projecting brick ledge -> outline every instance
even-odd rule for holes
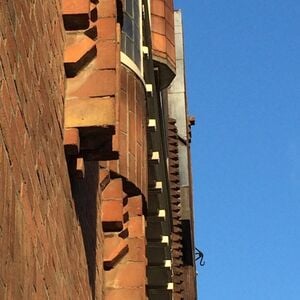
[[[88,0],[63,0],[62,3],[62,12],[63,16],[64,26],[66,30],[74,30],[87,29],[89,25],[90,9],[90,1]]]
[[[67,99],[65,103],[65,127],[103,127],[115,125],[115,99],[111,97],[107,98],[97,98],[75,99]]]

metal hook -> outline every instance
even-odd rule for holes
[[[204,266],[205,265],[204,256],[203,252],[201,251],[197,248],[195,248],[195,261],[201,260],[200,261],[200,266]]]

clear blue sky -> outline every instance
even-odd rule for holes
[[[176,7],[182,9],[184,17],[187,81],[190,113],[196,116],[196,125],[193,129],[192,139],[196,233],[196,244],[205,254],[206,265],[198,271],[198,298],[204,300],[300,300],[300,0],[176,0]]]

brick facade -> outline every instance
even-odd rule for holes
[[[104,0],[53,0],[44,2],[37,0],[33,2],[11,1],[0,1],[0,199],[0,299],[127,299],[134,300],[183,298],[183,283],[181,204],[178,182],[178,138],[174,119],[168,127],[167,93],[165,89],[175,76],[176,67],[173,10],[173,0],[140,1],[145,6],[140,20],[143,37],[143,61],[140,68],[122,59],[120,48],[122,28],[126,29],[124,24],[122,6],[131,2]],[[193,268],[188,278],[195,276]]]
[[[34,3],[26,1],[1,1],[0,6],[0,101],[0,193],[1,197],[0,216],[1,223],[0,244],[0,299],[55,299],[60,298],[87,299],[91,297],[84,245],[72,198],[63,145],[63,108],[64,82],[63,59],[64,38],[60,16],[60,1],[50,1],[46,2],[38,0]]]

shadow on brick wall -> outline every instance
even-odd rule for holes
[[[81,227],[85,250],[86,259],[88,268],[89,282],[93,298],[95,299],[96,264],[96,253],[97,231],[97,205],[99,182],[99,162],[93,161],[85,162],[85,176],[81,179],[76,177],[74,172],[75,166],[75,162],[69,160],[68,164],[73,198],[78,219]]]

